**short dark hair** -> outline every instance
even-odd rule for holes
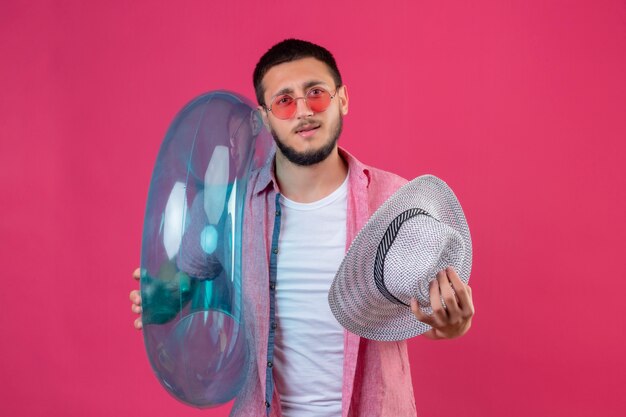
[[[342,86],[342,81],[340,73],[333,55],[326,49],[310,42],[296,39],[286,39],[271,47],[259,60],[254,70],[253,77],[253,82],[257,101],[259,105],[265,106],[264,97],[264,88],[262,84],[262,80],[266,73],[273,67],[282,63],[294,61],[299,59],[312,57],[321,61],[327,65],[337,87]]]

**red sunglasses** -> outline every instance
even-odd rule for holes
[[[293,97],[288,94],[283,94],[274,98],[270,107],[265,109],[274,114],[274,116],[280,119],[285,120],[292,118],[295,115],[297,107],[297,100],[304,99],[311,112],[318,113],[325,111],[329,106],[332,100],[336,95],[338,87],[333,94],[321,87],[313,87],[307,90],[304,97]]]

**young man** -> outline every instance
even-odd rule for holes
[[[246,386],[237,398],[232,416],[354,416],[412,416],[416,414],[406,342],[379,342],[363,339],[342,329],[330,311],[327,299],[329,287],[350,243],[374,211],[407,180],[363,164],[336,145],[342,130],[342,118],[348,113],[349,96],[333,56],[326,49],[305,41],[290,39],[276,44],[262,56],[255,69],[253,79],[260,112],[266,127],[273,135],[276,145],[275,158],[249,178],[245,220],[248,233],[244,245],[255,262],[245,262],[244,273],[247,278],[243,299],[255,301],[246,310],[246,323],[250,323],[255,359]],[[439,273],[431,288],[432,316],[425,316],[413,301],[412,308],[416,318],[434,327],[425,336],[432,339],[459,337],[468,331],[474,313],[470,289],[452,269]],[[139,291],[130,292],[134,312],[141,313]],[[141,329],[141,320],[137,319],[134,326]]]

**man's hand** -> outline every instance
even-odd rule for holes
[[[472,297],[471,288],[463,283],[452,267],[448,267],[438,273],[436,279],[430,283],[430,299],[433,312],[431,316],[426,314],[419,307],[417,300],[411,298],[411,309],[418,320],[431,326],[431,330],[422,335],[432,339],[450,339],[464,335],[469,329],[475,312]]]
[[[131,308],[132,312],[140,315],[142,311],[141,302],[142,304],[140,292],[139,290],[132,290],[129,297],[131,302]],[[136,318],[134,322],[134,327],[139,330],[142,329],[142,322],[141,317]],[[140,276],[140,268],[137,268],[133,273],[133,278],[139,282]]]

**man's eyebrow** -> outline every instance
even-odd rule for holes
[[[324,81],[316,80],[312,80],[305,82],[302,86],[304,90],[306,90],[314,86],[319,85],[327,85]],[[294,92],[293,88],[287,87],[280,90],[271,97],[276,97],[281,95],[288,94],[292,95]]]
[[[287,87],[280,90],[271,97],[275,97],[286,94],[293,94],[293,89]]]
[[[306,90],[317,85],[327,85],[325,82],[316,80],[312,80],[305,83],[304,82],[303,89]]]

